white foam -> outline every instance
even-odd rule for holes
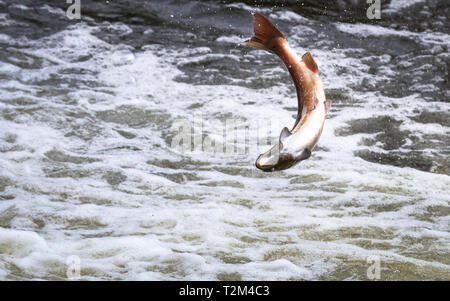
[[[20,68],[11,64],[6,63],[2,63],[2,65],[0,67],[0,73],[9,74],[9,75],[13,73],[17,72],[21,69]]]
[[[354,35],[363,37],[364,38],[382,36],[394,36],[406,38],[411,39],[419,39],[422,43],[437,44],[441,45],[445,44],[449,45],[450,43],[449,35],[445,33],[439,32],[431,32],[419,33],[413,32],[406,30],[397,30],[377,25],[365,24],[335,23],[335,25],[338,30]]]
[[[243,38],[236,35],[233,35],[229,36],[222,36],[216,39],[216,42],[225,43],[236,44],[241,43],[245,40]]]
[[[303,17],[296,13],[291,11],[278,11],[269,15],[270,18],[277,19],[285,21],[298,23],[307,24],[311,23],[311,21],[304,17]]]
[[[226,7],[233,8],[235,8],[248,11],[250,12],[269,13],[271,10],[269,8],[265,8],[257,6],[250,6],[243,3],[230,3],[232,4],[227,4]]]
[[[20,231],[14,230],[0,229],[0,254],[4,255],[8,255],[14,257],[24,257],[29,255],[34,252],[44,251],[47,247],[45,240],[41,238],[38,234],[30,231]]]
[[[414,5],[418,3],[422,3],[426,1],[424,0],[391,0],[388,6],[388,10],[386,11],[395,11],[395,12],[399,11],[404,8]]]
[[[46,4],[41,7],[46,10],[52,14],[57,15],[64,17],[66,17],[66,13],[62,8],[52,7]]]

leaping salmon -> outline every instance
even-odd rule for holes
[[[268,19],[258,13],[254,13],[254,35],[251,39],[244,42],[245,44],[274,53],[279,56],[286,66],[294,82],[296,89],[298,101],[298,109],[296,121],[291,131],[286,127],[282,129],[279,139],[279,143],[275,145],[267,152],[259,156],[255,163],[256,167],[263,171],[269,172],[287,169],[301,161],[309,158],[321,135],[325,120],[331,105],[330,101],[326,100],[321,78],[319,75],[318,67],[310,52],[306,52],[300,60],[292,49],[283,35]]]

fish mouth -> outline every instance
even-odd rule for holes
[[[256,160],[255,166],[259,169],[265,172],[271,172],[275,170],[274,166],[272,165],[262,165],[257,161]]]
[[[260,160],[263,155],[262,153],[261,155],[259,155],[255,163],[255,166],[259,169],[265,172],[271,172],[275,170],[275,165],[270,164],[266,165],[260,163],[261,160]]]
[[[259,169],[265,172],[269,172],[285,170],[297,164],[302,161],[307,159],[311,156],[311,152],[309,149],[305,148],[301,155],[296,158],[294,158],[292,154],[287,153],[283,153],[279,154],[278,159],[276,164],[261,164],[261,157],[265,154],[261,154],[258,158],[255,163],[255,166]]]

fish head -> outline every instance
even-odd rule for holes
[[[259,169],[265,172],[279,171],[287,169],[293,166],[301,161],[308,159],[311,155],[311,151],[307,148],[305,148],[296,155],[289,152],[282,148],[284,144],[280,143],[273,146],[270,150],[265,153],[261,154],[256,161],[255,165]]]

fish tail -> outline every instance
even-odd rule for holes
[[[250,46],[272,52],[280,56],[282,49],[282,44],[286,43],[286,39],[278,29],[266,18],[258,13],[254,13],[254,36],[250,39],[244,42],[245,44]]]

